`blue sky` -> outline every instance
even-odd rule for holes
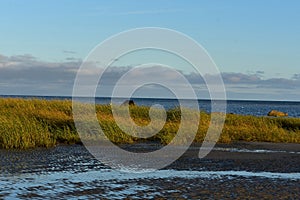
[[[249,86],[259,88],[264,87],[266,82],[281,80],[280,85],[273,88],[273,94],[264,94],[263,89],[254,94],[256,90],[250,90],[247,97],[257,99],[300,100],[300,96],[297,90],[300,78],[300,22],[300,1],[294,0],[281,1],[275,0],[240,1],[236,0],[219,1],[215,0],[209,1],[158,0],[144,1],[130,0],[118,1],[84,1],[62,0],[58,1],[18,0],[0,0],[0,22],[1,26],[0,51],[2,62],[10,62],[19,56],[19,61],[22,54],[25,62],[30,63],[30,59],[34,60],[35,64],[42,69],[52,64],[57,66],[69,63],[74,67],[80,63],[97,44],[110,36],[132,28],[153,26],[174,29],[190,36],[202,45],[209,53],[219,68],[226,75],[234,75],[241,79],[245,76],[256,76],[260,82],[255,82],[255,86],[247,82],[235,83],[231,82],[227,84],[240,84],[244,87]],[[0,92],[22,93],[23,89],[15,86],[9,90],[9,83],[2,78]],[[239,91],[236,87],[233,93],[228,96],[234,98],[245,98],[244,90]],[[275,92],[282,92],[283,88],[289,88],[289,93],[282,97]],[[33,95],[40,92],[36,91],[32,90]],[[49,89],[49,94],[55,93]],[[46,88],[43,93],[47,94]],[[30,93],[30,89],[25,93]]]

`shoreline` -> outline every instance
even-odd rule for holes
[[[60,100],[65,99],[70,100],[73,98],[77,99],[82,98],[94,98],[94,97],[77,96],[75,97],[71,96],[67,96],[47,95],[14,95],[16,94],[8,95],[0,94],[0,98],[22,98],[35,99],[33,98],[42,99],[46,99],[48,98],[54,100]],[[220,99],[216,99],[213,101],[230,101],[235,102],[233,101],[239,102],[237,101],[252,102],[279,102],[296,103],[300,103],[300,101],[298,100],[283,100],[263,99],[265,100],[259,99],[228,99],[224,100]],[[167,98],[161,97],[157,98],[149,97],[134,97],[131,99],[137,99],[164,100],[177,100],[177,98]],[[104,99],[111,99],[111,97],[107,96],[96,96],[95,98]],[[116,97],[113,99],[118,99],[125,100],[129,98],[127,97]],[[211,99],[196,99],[199,101],[211,101]],[[193,99],[185,98],[187,99],[180,99],[183,100],[195,100]]]
[[[300,159],[299,154],[293,154],[288,152],[299,150],[300,144],[293,144],[249,142],[239,142],[232,144],[217,144],[215,149],[209,153],[207,157],[198,159],[199,146],[193,145],[177,160],[163,169],[149,173],[126,173],[113,170],[102,164],[91,155],[83,145],[59,145],[55,147],[25,150],[0,150],[0,181],[5,187],[0,189],[0,198],[17,198],[48,197],[52,199],[67,198],[99,198],[103,199],[138,198],[151,199],[155,198],[192,199],[207,198],[211,199],[221,198],[278,199],[285,198],[296,199],[299,195],[300,171],[299,167]],[[156,143],[141,143],[137,145],[120,145],[131,151],[153,151],[161,146]],[[230,149],[243,149],[252,150],[249,152],[231,152]],[[254,152],[259,149],[271,150],[275,152]],[[116,195],[112,197],[112,192]],[[276,152],[280,150],[285,152]]]
[[[286,142],[274,142],[254,141],[234,141],[227,143],[217,142],[214,146],[213,148],[245,148],[255,149],[255,147],[261,148],[258,150],[263,150],[278,151],[279,154],[280,152],[281,151],[285,151],[293,153],[294,152],[299,152],[300,155],[300,153],[299,148],[300,150],[300,143]],[[118,143],[114,145],[124,148],[128,148],[134,151],[135,149],[138,150],[138,148],[142,145],[148,145],[149,149],[158,149],[164,146],[165,145],[157,141],[149,141],[145,140],[147,141],[139,141],[132,143]],[[4,148],[0,148],[0,150],[7,151],[30,151],[40,149],[49,149],[63,146],[64,147],[70,147],[74,145],[85,146],[82,141],[81,141],[73,143],[69,143],[59,142],[52,146],[46,147],[39,146],[35,147],[22,149],[23,148],[10,148],[8,149]],[[189,149],[200,148],[202,143],[203,142],[193,142],[189,147]],[[182,146],[182,144],[174,144],[171,146],[178,147]],[[260,153],[259,151],[256,153]]]
[[[178,159],[164,169],[187,170],[206,170],[210,171],[231,170],[257,172],[262,171],[286,173],[300,172],[299,164],[300,162],[300,144],[290,143],[247,142],[236,142],[231,144],[216,144],[210,153],[206,157],[199,159],[198,155],[200,148],[200,144],[192,144],[184,154]],[[61,144],[54,147],[46,148],[36,148],[23,150],[17,149],[0,149],[0,166],[2,166],[1,170],[5,169],[14,172],[14,168],[16,166],[20,166],[15,169],[16,172],[22,169],[22,166],[28,166],[37,164],[40,165],[40,160],[35,160],[35,155],[41,154],[43,158],[42,165],[49,165],[52,161],[46,161],[54,159],[51,157],[58,153],[60,157],[65,154],[66,157],[76,155],[80,157],[85,157],[89,160],[94,160],[95,167],[101,164],[88,151],[83,145],[75,144],[71,145]],[[144,152],[149,152],[159,150],[162,146],[161,144],[153,142],[147,143],[117,145],[127,151],[139,153]],[[24,171],[36,171],[29,168]],[[53,155],[48,156],[48,152],[52,152]],[[67,161],[64,161],[60,164],[65,165]],[[160,155],[162,160],[166,155]],[[180,146],[173,146],[173,148],[180,148]],[[21,163],[29,163],[25,164],[18,165]],[[9,161],[11,158],[14,162]],[[10,166],[13,162],[14,166]],[[13,159],[18,157],[18,160]]]
[[[300,172],[300,169],[298,163],[300,163],[300,144],[296,143],[280,143],[258,142],[236,142],[229,144],[216,144],[210,153],[206,157],[199,159],[198,155],[200,148],[200,144],[192,144],[186,152],[177,160],[165,169],[190,170],[199,170],[200,168],[211,171],[220,170],[227,170],[248,171],[257,172],[261,171],[278,172],[290,173],[295,172]],[[142,143],[136,146],[132,145],[122,145],[125,150],[129,150],[135,152],[142,152],[146,149],[153,151],[159,149],[160,145],[147,143],[145,144]],[[174,148],[179,148],[175,146]]]

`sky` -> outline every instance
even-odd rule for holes
[[[75,0],[25,0],[0,0],[0,95],[71,95],[76,72],[84,60],[95,46],[109,37],[123,31],[135,28],[146,27],[159,27],[171,29],[184,33],[195,40],[205,48],[221,72],[225,85],[228,99],[288,100],[295,101],[300,101],[300,11],[300,1],[294,0],[246,0],[242,1],[234,0],[223,1],[219,0],[153,0],[149,1],[127,0],[112,1],[90,0],[83,1]],[[192,74],[186,74],[188,80],[194,81],[195,88],[201,88],[202,81],[195,81]],[[131,63],[122,63],[116,71],[121,74]],[[137,64],[144,61],[140,60],[131,64]],[[183,65],[181,71],[187,70]]]

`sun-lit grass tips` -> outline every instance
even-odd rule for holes
[[[50,100],[32,99],[0,98],[0,148],[10,149],[11,148],[24,149],[38,147],[51,147],[61,143],[69,144],[80,143],[80,138],[76,131],[72,115],[72,102],[68,100]],[[233,114],[227,114],[223,130],[218,142],[223,143],[229,143],[235,141],[281,142],[296,143],[300,143],[300,118],[281,118],[248,116]],[[96,105],[97,118],[102,129],[107,137],[113,142],[117,144],[124,143],[133,143],[145,141],[157,141],[163,144],[167,144],[173,139],[177,132],[180,125],[181,112],[179,107],[167,110],[166,120],[163,127],[158,133],[151,137],[147,138],[141,138],[130,135],[122,131],[115,121],[112,112],[110,105]],[[135,123],[141,126],[145,126],[150,123],[149,112],[150,107],[142,106],[130,106],[130,111],[131,117]],[[188,123],[199,123],[199,127],[194,142],[199,143],[203,141],[210,123],[210,114],[200,111],[200,122],[191,121]],[[186,138],[190,134],[187,128],[185,131]],[[125,125],[127,119],[122,119]],[[188,110],[192,114],[196,111]],[[182,137],[182,142],[186,139]],[[83,107],[87,105],[82,103]],[[157,110],[158,114],[161,111]]]

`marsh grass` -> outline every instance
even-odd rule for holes
[[[16,148],[23,149],[37,147],[50,147],[60,143],[72,144],[75,143],[80,143],[80,139],[76,131],[72,115],[72,102],[68,100],[51,100],[29,99],[1,98],[0,101],[0,148]],[[279,142],[300,143],[300,118],[283,118],[261,117],[248,116],[232,114],[227,114],[226,119],[222,133],[219,138],[219,142],[224,143],[229,143],[233,141],[250,141]],[[166,114],[166,121],[163,127],[158,133],[151,137],[144,139],[129,135],[122,131],[119,126],[115,123],[112,113],[110,105],[96,105],[97,117],[104,133],[111,141],[117,144],[122,143],[132,143],[142,141],[158,141],[163,144],[167,144],[173,139],[177,132],[181,121],[181,112],[179,108],[169,109]],[[134,122],[141,126],[145,126],[150,123],[149,112],[149,107],[141,106],[130,106],[130,114]],[[202,142],[205,136],[210,123],[210,114],[203,112],[200,113],[201,118],[199,123],[198,132],[193,142]],[[189,128],[185,128],[185,133],[188,138],[189,133]],[[190,120],[190,125],[197,124],[197,122]],[[192,114],[196,111],[188,110]],[[122,119],[126,125],[126,119]],[[159,111],[154,109],[154,113]],[[182,141],[186,141],[183,136]]]

